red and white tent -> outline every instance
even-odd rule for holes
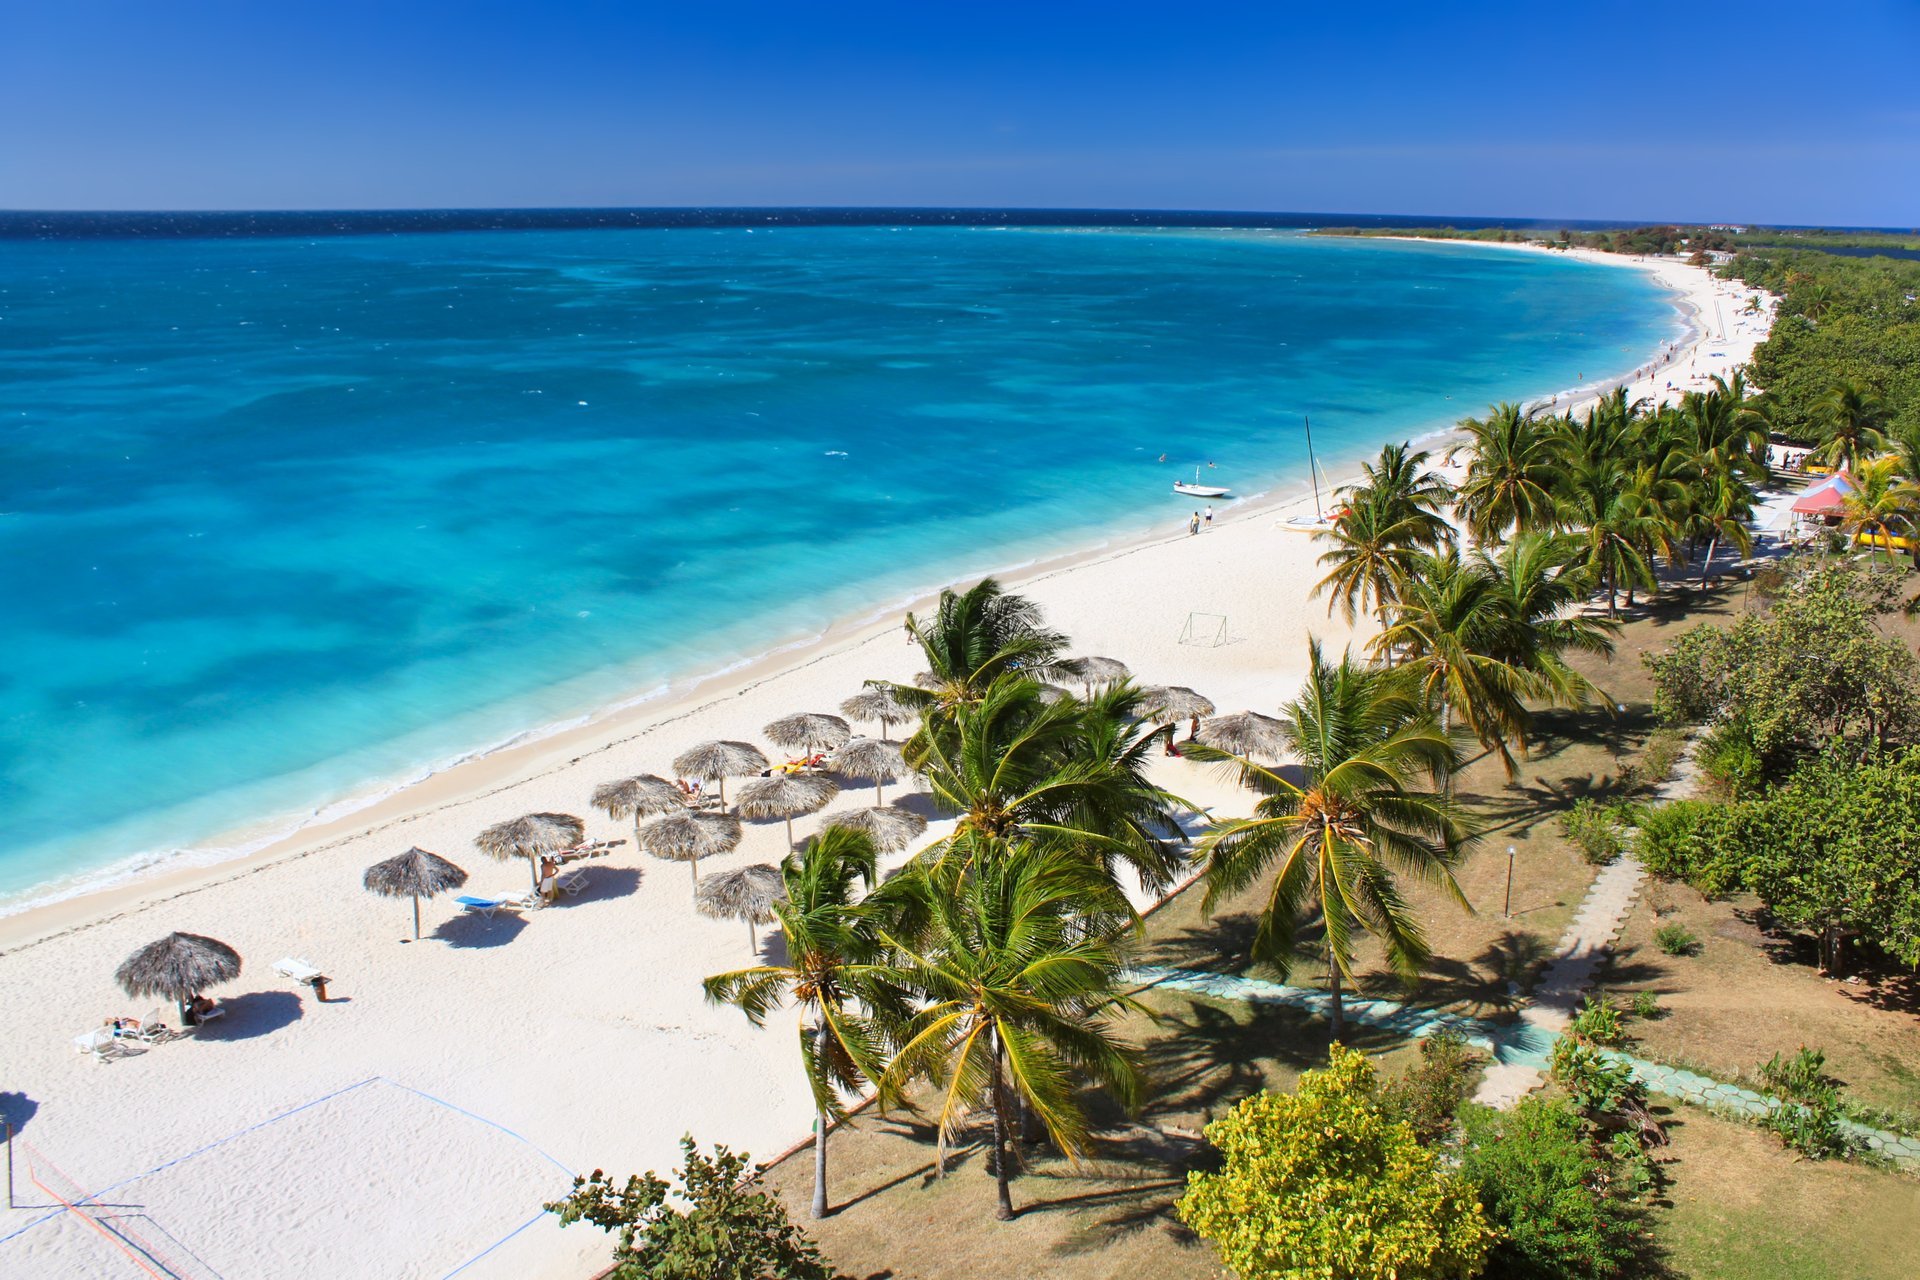
[[[1810,487],[1793,502],[1791,509],[1795,514],[1817,516],[1835,516],[1841,513],[1846,498],[1857,491],[1857,485],[1847,473],[1843,471],[1835,474]]]

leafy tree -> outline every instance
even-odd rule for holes
[[[1328,594],[1330,615],[1337,604],[1350,623],[1364,608],[1384,620],[1387,607],[1398,598],[1417,565],[1429,523],[1422,513],[1395,512],[1388,497],[1380,495],[1348,495],[1346,506],[1336,515],[1331,527],[1316,533],[1315,538],[1334,544],[1319,557],[1318,563],[1329,568],[1326,576],[1315,585],[1313,595]]]
[[[1844,971],[1843,938],[1851,932],[1863,936],[1901,963],[1920,966],[1920,750],[1860,763],[1846,755],[1830,754],[1799,769],[1787,784],[1765,795],[1730,807],[1712,832],[1719,855],[1782,923],[1818,934],[1822,968],[1835,975]]]
[[[1192,748],[1195,759],[1232,762],[1243,784],[1261,796],[1251,817],[1218,823],[1201,840],[1197,854],[1206,862],[1207,909],[1252,887],[1268,870],[1274,872],[1253,944],[1251,957],[1288,976],[1299,954],[1301,927],[1316,921],[1322,926],[1331,971],[1333,1035],[1342,1033],[1342,985],[1352,978],[1356,926],[1377,936],[1384,945],[1389,963],[1408,978],[1418,973],[1428,954],[1424,932],[1396,885],[1396,872],[1437,883],[1465,907],[1451,870],[1472,838],[1466,818],[1451,799],[1429,788],[1459,764],[1452,742],[1405,674],[1362,666],[1348,656],[1332,665],[1312,641],[1309,674],[1297,698],[1282,708],[1282,736],[1297,765],[1271,767],[1207,747]]]
[[[1461,1280],[1479,1273],[1493,1237],[1470,1187],[1403,1123],[1388,1117],[1378,1095],[1373,1065],[1361,1054],[1334,1046],[1328,1067],[1303,1074],[1295,1094],[1262,1093],[1246,1098],[1204,1131],[1223,1159],[1219,1173],[1193,1172],[1175,1210],[1185,1224],[1215,1244],[1224,1265],[1242,1280]]]
[[[1389,1118],[1406,1121],[1418,1141],[1429,1145],[1444,1138],[1454,1130],[1458,1110],[1472,1091],[1476,1070],[1483,1058],[1460,1032],[1446,1028],[1420,1040],[1420,1060],[1380,1088],[1380,1100]]]
[[[651,1171],[618,1184],[597,1168],[588,1178],[575,1177],[573,1192],[566,1198],[543,1206],[559,1216],[562,1227],[582,1220],[618,1236],[611,1275],[618,1280],[833,1280],[834,1270],[802,1230],[791,1223],[779,1199],[763,1190],[747,1156],[717,1145],[711,1158],[702,1154],[690,1136],[681,1140],[683,1163],[677,1188]]]
[[[1100,867],[1063,846],[1022,842],[976,859],[963,876],[918,863],[885,884],[879,894],[900,903],[905,936],[888,936],[897,957],[894,980],[923,1003],[901,1035],[897,1054],[880,1080],[881,1099],[892,1105],[914,1081],[930,1081],[938,1098],[939,1165],[944,1169],[946,1144],[977,1106],[992,1109],[998,1218],[1012,1218],[1008,1118],[1017,1101],[1039,1120],[1059,1150],[1076,1160],[1090,1148],[1090,1133],[1076,1085],[1086,1077],[1106,1086],[1130,1109],[1140,1096],[1141,1080],[1130,1049],[1115,1035],[1110,1014],[1136,1007],[1117,991],[1132,911]]]
[[[804,1012],[799,1046],[816,1109],[814,1186],[811,1213],[817,1220],[828,1212],[827,1153],[831,1126],[846,1116],[842,1098],[883,1073],[886,1027],[903,1023],[909,1012],[905,993],[886,979],[875,906],[858,902],[858,890],[876,879],[876,854],[869,836],[829,824],[807,847],[803,857],[789,856],[781,865],[787,895],[772,905],[786,942],[787,962],[753,967],[709,977],[703,987],[709,1000],[737,1005],[757,1027],[783,999],[790,999]]]
[[[1463,1111],[1464,1141],[1460,1149],[1460,1173],[1476,1189],[1489,1223],[1499,1232],[1489,1259],[1489,1273],[1514,1280],[1608,1280],[1634,1273],[1644,1213],[1615,1189],[1622,1183],[1609,1156],[1598,1148],[1583,1119],[1562,1102],[1529,1095],[1506,1113],[1472,1105]]]
[[[1473,538],[1480,543],[1494,542],[1512,534],[1550,530],[1557,521],[1556,489],[1559,473],[1552,435],[1513,402],[1492,406],[1484,419],[1464,419],[1460,425],[1471,438],[1472,458],[1458,496],[1457,509]]]
[[[1707,623],[1684,634],[1671,649],[1644,658],[1655,678],[1655,710],[1671,723],[1733,722],[1742,725],[1770,777],[1783,776],[1793,763],[1838,738],[1857,753],[1911,742],[1920,736],[1920,664],[1900,640],[1880,633],[1874,617],[1890,608],[1898,579],[1851,564],[1813,561],[1793,566],[1787,591],[1774,599],[1765,613],[1746,613],[1727,629]]]

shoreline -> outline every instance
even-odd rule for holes
[[[1110,529],[1105,537],[988,568],[963,570],[940,583],[832,620],[817,632],[786,635],[759,653],[599,700],[590,708],[421,765],[402,777],[378,779],[298,813],[264,816],[230,827],[189,848],[139,852],[77,876],[45,882],[0,901],[0,958],[50,937],[248,875],[277,862],[318,855],[348,840],[380,832],[407,818],[487,796],[507,785],[609,752],[649,732],[684,722],[781,675],[860,648],[895,630],[895,618],[930,605],[946,587],[992,575],[1012,590],[1183,537],[1184,518],[1142,529]],[[1669,368],[1714,339],[1697,296],[1716,283],[1706,271],[1675,260],[1632,259],[1592,250],[1555,251],[1528,244],[1367,236],[1394,242],[1545,253],[1645,272],[1666,290],[1683,331],[1672,343],[1673,357],[1568,388],[1547,391],[1555,412],[1579,412],[1619,385],[1630,385],[1639,370]],[[1222,527],[1302,506],[1313,497],[1311,479],[1277,482],[1236,500],[1217,517]],[[1407,431],[1407,440],[1439,455],[1460,436],[1454,423]],[[1357,470],[1325,474],[1328,501],[1334,490],[1357,479]],[[1520,403],[1542,410],[1548,404],[1537,395]],[[1697,276],[1693,289],[1678,281]]]

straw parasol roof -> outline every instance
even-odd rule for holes
[[[742,836],[740,820],[730,815],[687,811],[656,819],[638,830],[636,843],[652,855],[666,860],[690,862],[695,885],[699,882],[698,863],[701,858],[724,855],[736,848]]]
[[[851,720],[878,722],[882,727],[882,741],[886,740],[888,731],[892,726],[912,723],[918,719],[918,710],[899,701],[891,687],[884,685],[870,685],[861,692],[841,702],[841,712]]]
[[[672,763],[674,771],[681,777],[718,782],[721,804],[725,804],[724,782],[726,778],[758,774],[769,767],[769,762],[763,753],[751,744],[732,740],[716,740],[699,744],[675,758]]]
[[[844,828],[866,834],[881,853],[894,853],[904,849],[927,828],[927,820],[919,814],[893,806],[876,806],[832,815],[824,825]]]
[[[424,896],[430,898],[450,889],[456,889],[467,883],[468,875],[463,869],[434,853],[415,847],[405,853],[368,867],[363,876],[363,887],[374,893],[393,898],[409,897],[413,899],[414,939],[420,938],[419,899]]]
[[[838,794],[839,788],[831,779],[814,774],[792,774],[753,779],[741,788],[737,807],[742,816],[756,819],[777,817],[785,819],[790,848],[793,843],[792,819],[795,815],[813,813],[825,807]]]
[[[637,836],[642,817],[674,812],[686,807],[688,797],[674,783],[653,775],[639,775],[598,785],[592,794],[591,804],[616,819],[632,816]]]
[[[1198,738],[1205,744],[1240,755],[1256,755],[1276,758],[1285,751],[1281,721],[1248,710],[1207,720],[1202,726]]]
[[[764,726],[763,731],[770,741],[783,748],[797,751],[830,750],[847,742],[852,735],[848,722],[837,716],[824,713],[805,712],[787,716]]]
[[[1090,692],[1095,685],[1106,685],[1115,683],[1130,677],[1130,668],[1115,658],[1088,656],[1068,660],[1063,667],[1063,673],[1086,687]]]
[[[189,1003],[206,988],[235,979],[241,971],[242,959],[233,948],[211,937],[176,931],[133,952],[115,971],[115,980],[131,998],[163,996],[176,1001],[183,1025],[194,1025]]]
[[[1039,690],[1038,695],[1040,702],[1050,705],[1059,701],[1063,698],[1071,696],[1069,691],[1057,685],[1044,682],[1036,682]]]
[[[1214,715],[1217,708],[1213,702],[1190,688],[1179,686],[1154,686],[1142,690],[1141,709],[1150,717],[1172,723],[1185,718],[1193,722],[1190,737],[1197,736],[1199,718]]]
[[[528,860],[535,891],[539,890],[539,857],[544,854],[574,847],[584,840],[585,824],[581,819],[571,815],[539,811],[488,827],[475,838],[475,844],[482,852],[502,861],[523,857]]]
[[[868,738],[854,738],[830,755],[830,766],[843,776],[875,782],[876,790],[876,804],[884,804],[883,783],[903,777],[909,771],[899,746],[890,742]]]
[[[775,917],[773,904],[787,897],[784,878],[779,868],[768,864],[754,864],[737,869],[705,876],[698,883],[695,895],[696,908],[704,915],[718,919],[742,919],[748,924],[750,948],[755,940],[755,926],[771,922]]]

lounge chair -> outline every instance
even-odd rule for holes
[[[117,1028],[110,1024],[98,1027],[74,1037],[73,1042],[78,1053],[90,1056],[97,1062],[106,1063],[147,1052],[130,1029]]]
[[[132,1038],[146,1044],[162,1043],[178,1035],[166,1021],[166,1010],[157,1007],[139,1020],[137,1026],[122,1029],[122,1036]]]
[[[571,870],[561,875],[556,882],[558,890],[571,897],[578,896],[586,886],[586,869],[582,867]]]
[[[309,962],[291,957],[284,957],[272,965],[274,971],[301,985],[308,986],[322,1003],[326,1001],[326,987],[330,980],[327,975]]]
[[[515,896],[481,897],[470,895],[460,895],[455,901],[466,911],[491,919],[498,911],[522,911],[536,909],[540,904],[540,899],[534,893]]]

